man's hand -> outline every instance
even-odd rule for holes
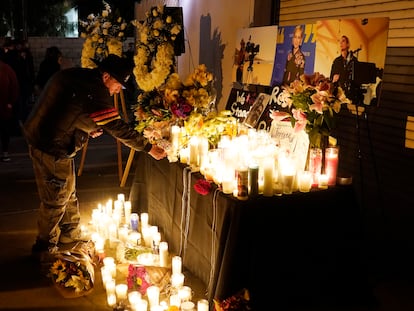
[[[98,130],[90,132],[89,135],[90,137],[95,138],[101,136],[103,134],[103,130],[102,129],[98,129]]]
[[[150,151],[148,152],[151,156],[157,160],[163,159],[167,155],[164,149],[156,145],[152,145],[152,147]]]

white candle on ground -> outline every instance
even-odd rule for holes
[[[184,274],[181,273],[171,274],[171,284],[173,288],[181,288],[183,286],[184,282]]]
[[[172,259],[172,274],[181,274],[182,272],[182,258],[179,256],[174,256]]]
[[[127,294],[128,288],[127,284],[117,284],[115,288],[116,294],[118,301],[124,300],[127,299]]]
[[[152,306],[157,306],[159,305],[159,301],[160,289],[158,286],[152,285],[147,288],[147,294],[150,308],[154,307]]]
[[[149,217],[148,213],[142,213],[140,214],[141,222],[141,226],[143,227],[147,227],[149,223],[148,220],[149,222]]]
[[[200,299],[199,301],[198,299],[197,306],[197,311],[209,311],[209,305],[208,300],[204,299]]]
[[[164,241],[162,241],[159,246],[159,250],[160,266],[163,267],[167,267],[168,263],[169,252],[168,251],[168,243]]]

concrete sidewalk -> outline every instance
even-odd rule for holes
[[[101,283],[100,274],[96,273],[94,290],[90,295],[74,299],[63,298],[52,285],[51,281],[45,274],[44,269],[31,259],[31,247],[35,240],[36,234],[36,220],[39,203],[31,162],[27,152],[27,145],[22,137],[13,137],[10,146],[10,153],[11,161],[7,163],[0,163],[0,242],[2,247],[1,256],[2,280],[0,287],[0,310],[110,310],[106,302],[106,294]],[[83,174],[77,180],[82,221],[89,221],[92,209],[96,207],[98,202],[105,202],[110,198],[116,199],[117,193],[124,193],[128,198],[129,192],[128,186],[120,189],[117,167],[116,141],[111,137],[104,135],[89,143]],[[123,148],[123,159],[127,159],[128,149]],[[133,178],[134,169],[132,169],[129,181]]]
[[[113,310],[107,305],[106,294],[102,284],[99,268],[95,270],[95,283],[93,292],[87,296],[71,299],[63,298],[53,286],[50,279],[46,275],[45,269],[31,259],[31,248],[36,238],[36,220],[39,203],[32,167],[31,161],[28,155],[26,143],[22,137],[13,137],[10,146],[10,153],[11,161],[7,163],[0,162],[0,244],[2,248],[0,257],[1,267],[0,300],[0,310],[36,310],[45,311],[66,310],[87,311]],[[92,209],[96,208],[98,203],[104,203],[111,198],[115,201],[118,193],[124,193],[127,200],[135,169],[133,163],[125,187],[121,188],[118,174],[116,140],[110,136],[103,135],[98,138],[90,140],[86,156],[85,165],[81,176],[77,178],[77,188],[83,223],[90,221]],[[185,283],[192,287],[195,292],[203,286],[184,271],[186,276]],[[129,149],[122,145],[122,158],[124,167],[129,153]],[[79,166],[80,153],[76,161]]]

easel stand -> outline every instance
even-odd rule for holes
[[[117,145],[118,167],[118,174],[120,182],[120,187],[124,187],[131,167],[135,152],[135,150],[131,149],[124,172],[122,165],[122,145],[120,141],[116,140]],[[79,167],[78,171],[77,176],[81,176],[83,171],[89,139],[88,139],[85,144],[83,148]],[[128,116],[125,103],[125,99],[124,94],[122,88],[119,94],[121,102],[121,106],[123,115],[126,122],[128,122]],[[114,93],[114,104],[115,108],[119,111],[118,95]]]

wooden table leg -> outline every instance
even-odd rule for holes
[[[130,169],[132,164],[132,162],[134,158],[135,150],[133,149],[131,149],[129,155],[123,175],[121,180],[120,187],[124,187],[126,183],[127,178],[129,174]]]
[[[83,171],[84,164],[86,156],[87,149],[88,145],[89,137],[86,141],[85,145],[83,147],[80,163],[78,171],[77,176],[81,176],[81,175]]]

